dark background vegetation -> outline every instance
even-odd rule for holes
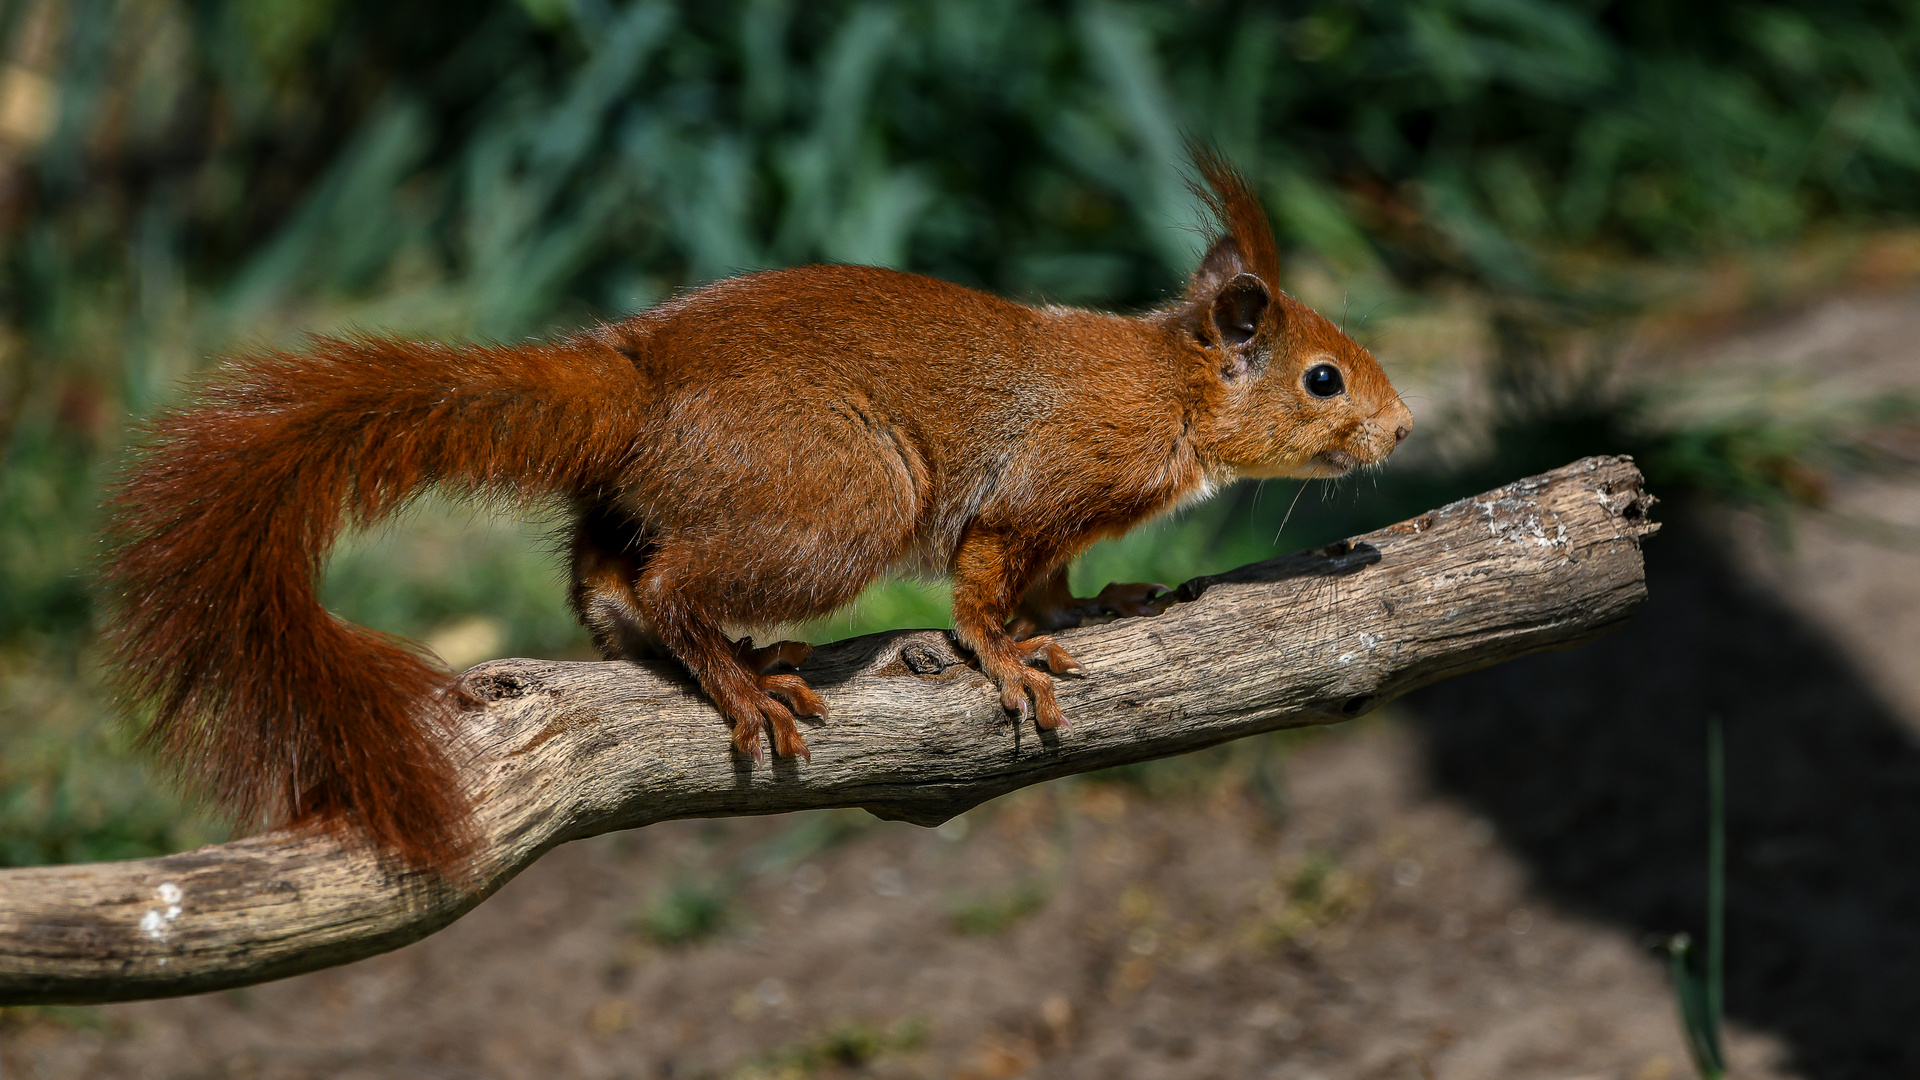
[[[1719,267],[1782,267],[1718,307],[1724,314],[1833,279],[1870,237],[1910,226],[1920,207],[1920,9],[1905,3],[1424,0],[1306,3],[656,3],[315,0],[10,0],[0,4],[0,843],[0,864],[126,857],[177,848],[221,833],[147,775],[89,668],[96,610],[88,582],[97,493],[135,421],[222,353],[343,326],[504,341],[623,316],[682,288],[752,268],[831,260],[897,266],[1028,299],[1130,309],[1160,302],[1190,269],[1203,227],[1181,171],[1183,132],[1209,137],[1257,181],[1303,296],[1339,313],[1358,335],[1452,311],[1480,343],[1481,408],[1451,412],[1416,401],[1431,448],[1381,474],[1303,500],[1282,542],[1290,547],[1349,532],[1593,451],[1636,452],[1663,497],[1781,505],[1816,491],[1821,470],[1860,465],[1863,424],[1901,417],[1911,404],[1879,399],[1810,419],[1751,411],[1656,423],[1648,388],[1609,366],[1619,327],[1709,301]],[[1650,547],[1663,630],[1612,644],[1677,693],[1659,713],[1601,696],[1601,662],[1568,657],[1463,681],[1419,698],[1440,782],[1486,810],[1567,902],[1648,931],[1697,925],[1703,712],[1728,712],[1735,805],[1734,1012],[1785,1033],[1818,1075],[1886,1075],[1919,1052],[1896,1019],[1920,1007],[1859,976],[1877,950],[1914,939],[1911,872],[1866,888],[1843,868],[1742,879],[1741,830],[1854,836],[1857,865],[1897,863],[1920,818],[1912,744],[1804,628],[1723,588],[1712,544],[1689,532]],[[537,523],[465,517],[431,503],[398,529],[345,550],[328,576],[329,603],[359,621],[486,654],[580,652]],[[1271,554],[1297,492],[1248,489],[1087,558],[1083,578],[1175,578]],[[1763,924],[1769,896],[1810,889],[1875,911],[1854,947]],[[938,589],[893,583],[818,634],[942,619]],[[1698,698],[1753,666],[1809,673],[1802,697]],[[1849,786],[1871,767],[1883,816],[1820,825],[1822,784]],[[1812,807],[1801,818],[1740,786],[1795,758]],[[1794,740],[1818,711],[1848,715],[1853,748],[1807,759]],[[1748,647],[1704,648],[1729,623],[1779,629]],[[1625,760],[1588,752],[1598,729],[1637,731]],[[1742,744],[1745,711],[1774,736]],[[1569,810],[1556,794],[1603,792]],[[1667,719],[1613,728],[1619,714]],[[1450,384],[1444,356],[1426,382]]]

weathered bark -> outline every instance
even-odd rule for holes
[[[1263,731],[1349,719],[1417,686],[1534,651],[1578,645],[1626,618],[1645,598],[1639,540],[1653,531],[1640,475],[1627,458],[1590,458],[1351,540],[1186,583],[1161,614],[1069,630],[1060,638],[1087,667],[1085,677],[1056,680],[1070,728],[1045,734],[1008,719],[984,680],[938,631],[877,634],[821,648],[802,670],[832,710],[810,739],[813,759],[757,765],[731,754],[722,721],[670,666],[509,660],[481,664],[463,677],[488,703],[467,716],[465,765],[485,846],[469,880],[456,883],[396,866],[342,836],[284,830],[158,859],[0,871],[0,1003],[89,1002],[180,995],[254,983],[355,960],[417,940],[452,922],[557,843],[669,819],[853,806],[930,826],[997,795],[1054,777],[1183,752]]]

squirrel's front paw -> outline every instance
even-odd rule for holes
[[[1035,636],[1016,641],[1013,647],[1023,665],[1039,663],[1055,674],[1085,671],[1084,665],[1059,646],[1051,636]]]

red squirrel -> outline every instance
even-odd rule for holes
[[[1135,317],[1025,305],[924,276],[859,266],[813,266],[748,274],[685,293],[639,314],[544,345],[452,345],[371,337],[317,338],[305,352],[246,355],[215,371],[190,405],[157,416],[113,498],[105,583],[120,612],[110,632],[113,667],[127,697],[153,703],[149,741],[240,819],[353,826],[415,866],[457,868],[475,841],[447,742],[465,697],[455,676],[400,641],[336,620],[315,599],[325,554],[343,527],[370,525],[430,485],[517,502],[560,501],[571,508],[572,605],[607,658],[676,657],[731,726],[733,748],[757,758],[764,727],[778,755],[807,754],[797,716],[823,716],[823,701],[791,670],[806,648],[791,642],[754,650],[738,628],[788,624],[833,612],[890,569],[930,567],[952,575],[954,633],[995,686],[1001,706],[1050,730],[1065,723],[1050,677],[1081,665],[1047,634],[1017,638],[1011,619],[1057,629],[1085,607],[1066,590],[1065,565],[1085,547],[1243,477],[1330,477],[1383,461],[1409,432],[1411,415],[1370,353],[1280,288],[1279,259],[1268,221],[1250,185],[1215,152],[1196,148],[1197,191],[1221,227],[1179,300]],[[1123,587],[1102,594],[1102,605],[1132,612],[1148,594]]]

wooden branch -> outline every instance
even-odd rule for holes
[[[339,835],[283,830],[158,859],[0,871],[0,1004],[104,1001],[182,995],[254,983],[360,959],[417,940],[451,923],[549,849],[566,841],[669,819],[853,806],[929,826],[1012,789],[1073,773],[1174,754],[1273,729],[1346,720],[1416,686],[1534,651],[1578,645],[1625,619],[1645,598],[1639,540],[1654,531],[1639,473],[1627,458],[1591,458],[1341,543],[1184,584],[1161,614],[1069,630],[1060,637],[1087,668],[1085,677],[1056,680],[1071,727],[1046,734],[1007,718],[985,681],[938,631],[877,634],[820,648],[802,671],[830,704],[830,719],[809,737],[813,759],[757,765],[731,754],[722,720],[669,665],[502,660],[476,666],[463,677],[489,704],[470,713],[463,743],[484,851],[469,881],[455,882],[400,867]]]

